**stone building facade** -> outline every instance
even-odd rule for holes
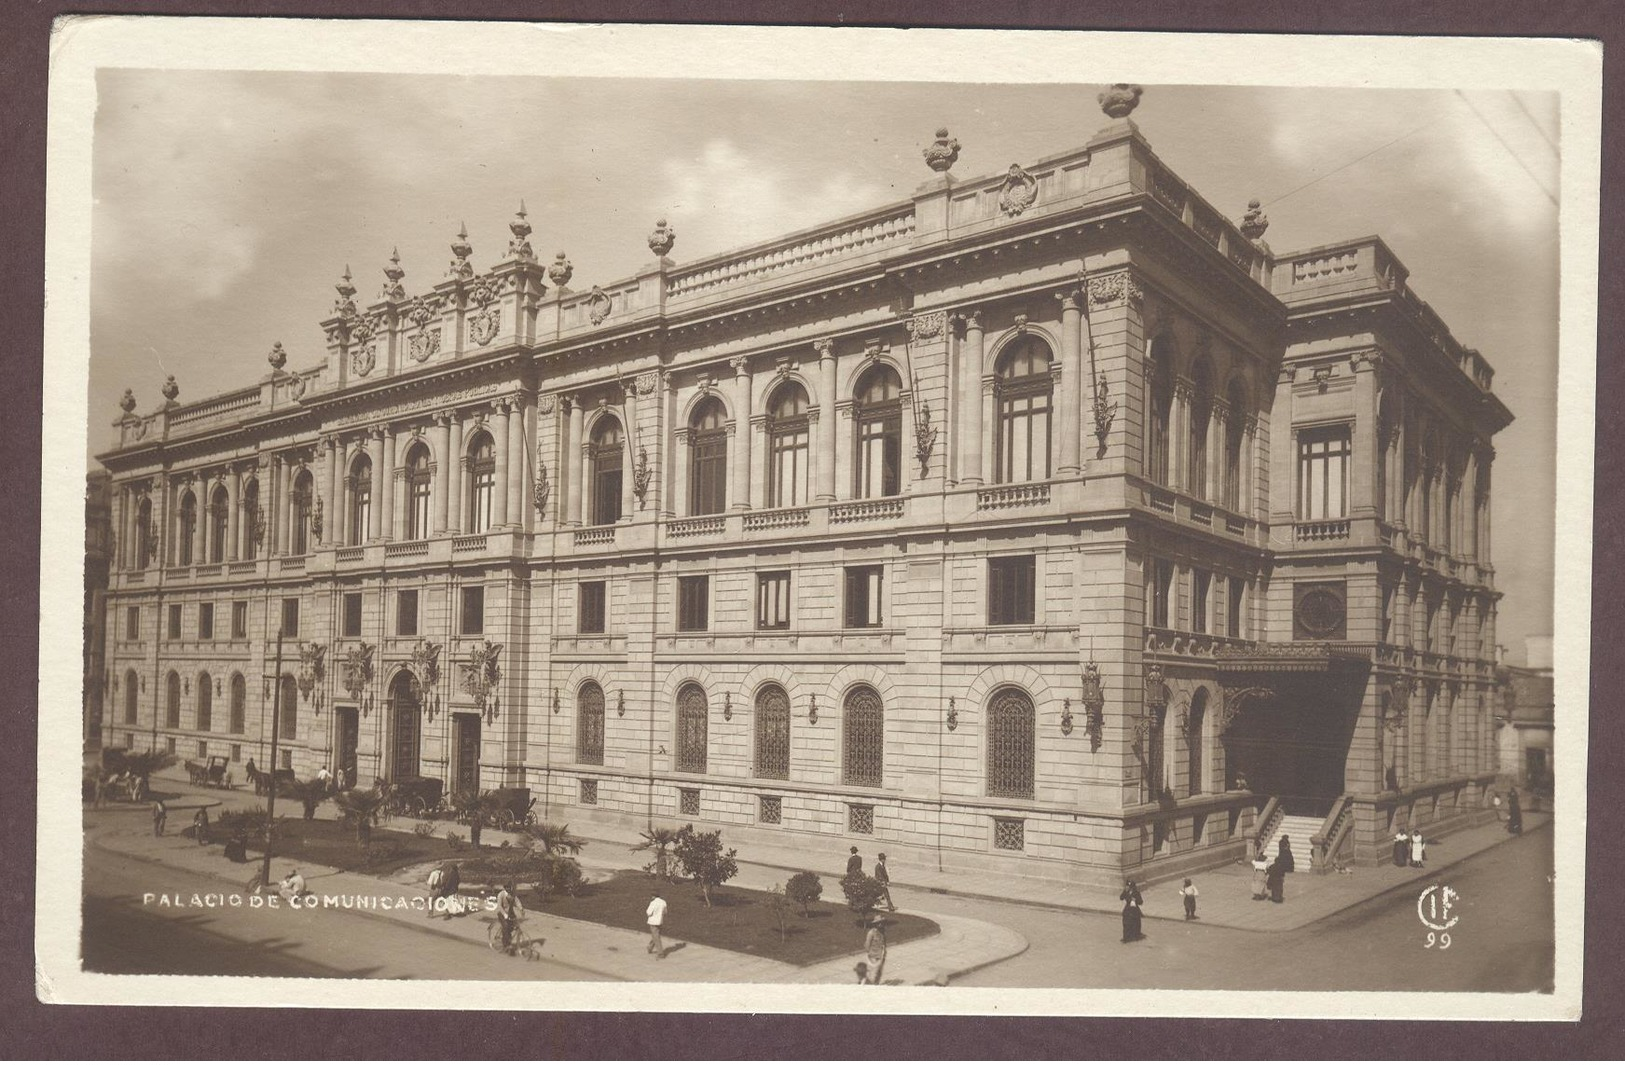
[[[452,789],[528,786],[549,820],[718,825],[739,842],[768,838],[841,854],[850,842],[887,850],[895,860],[1100,882],[1216,864],[1291,830],[1346,858],[1376,852],[1397,821],[1443,828],[1479,813],[1495,763],[1489,716],[1496,598],[1489,561],[1489,440],[1511,417],[1491,391],[1491,371],[1409,289],[1404,268],[1377,237],[1275,255],[1256,206],[1235,226],[1162,163],[1129,117],[1139,90],[1119,86],[1101,96],[1110,121],[1085,146],[971,181],[950,174],[959,147],[944,130],[925,153],[933,175],[909,199],[757,246],[679,266],[665,222],[648,239],[653,258],[634,278],[574,290],[568,258],[538,259],[522,205],[507,252],[482,273],[462,233],[443,281],[412,294],[392,258],[378,299],[362,303],[347,270],[327,319],[325,360],[294,370],[279,344],[258,384],[187,405],[169,380],[162,408],[142,416],[126,392],[119,446],[100,457],[114,477],[118,552],[109,605],[107,743],[266,760],[277,699],[283,763],[305,776],[333,764],[352,782],[432,776]]]

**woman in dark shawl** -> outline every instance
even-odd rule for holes
[[[1295,873],[1295,862],[1287,835],[1283,835],[1279,839],[1276,863],[1281,869],[1283,874]]]
[[[1144,937],[1141,931],[1141,907],[1144,899],[1132,878],[1120,894],[1120,899],[1124,904],[1122,912],[1123,942],[1130,943]]]
[[[1512,788],[1509,793],[1508,815],[1507,828],[1510,833],[1516,835],[1522,832],[1522,820],[1520,798],[1516,788]]]
[[[1271,901],[1275,903],[1282,903],[1284,899],[1284,888],[1285,872],[1280,858],[1271,864],[1266,875],[1266,879]]]

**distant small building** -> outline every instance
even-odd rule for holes
[[[1503,666],[1498,671],[1501,700],[1497,738],[1500,768],[1503,775],[1520,786],[1549,793],[1553,782],[1552,743],[1555,707],[1553,670],[1551,664],[1551,637],[1530,637],[1526,654],[1527,667]]]

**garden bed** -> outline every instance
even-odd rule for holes
[[[475,848],[464,840],[455,844],[440,835],[426,836],[373,828],[370,845],[364,852],[358,845],[354,827],[335,821],[291,818],[278,824],[272,849],[273,872],[280,876],[278,863],[296,864],[303,862],[383,877],[414,865],[447,860],[467,862],[498,853],[501,848],[486,846]],[[252,841],[247,849],[252,856],[263,853],[262,848]],[[222,833],[216,828],[213,837],[216,843],[223,842]]]
[[[846,955],[856,958],[863,950],[864,932],[844,902],[815,902],[805,919],[794,909],[788,918],[783,941],[768,892],[729,886],[712,890],[712,907],[706,908],[697,885],[688,882],[664,883],[643,872],[624,871],[582,888],[578,895],[538,898],[522,883],[521,898],[527,907],[553,915],[638,931],[646,931],[645,912],[652,893],[657,887],[669,903],[663,931],[669,949],[676,943],[689,942],[803,966]],[[894,945],[939,933],[938,925],[918,915],[886,914],[888,943]],[[839,885],[831,880],[824,888],[839,893]]]

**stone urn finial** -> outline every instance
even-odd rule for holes
[[[393,248],[391,258],[382,270],[388,281],[382,292],[383,298],[389,301],[403,301],[406,297],[405,289],[401,282],[406,272],[400,265],[400,259],[397,248]]]
[[[1260,199],[1254,198],[1249,201],[1248,208],[1239,227],[1241,234],[1250,241],[1257,241],[1262,238],[1269,225],[1269,221],[1266,215],[1262,212]]]
[[[532,248],[527,238],[534,230],[528,221],[524,200],[522,198],[514,220],[509,223],[509,229],[513,235],[508,250],[511,257],[531,261],[535,258]]]
[[[286,363],[287,357],[283,345],[280,341],[275,341],[268,357],[268,361],[274,370],[281,370]]]
[[[662,218],[657,221],[655,229],[648,238],[648,244],[651,250],[657,257],[662,258],[666,257],[674,246],[676,237],[675,230],[669,226],[666,218]]]
[[[473,277],[474,270],[468,259],[474,249],[469,242],[465,223],[460,223],[459,231],[450,245],[454,258],[448,267],[447,276],[459,280],[467,280]]]
[[[347,264],[340,281],[335,286],[336,291],[346,300],[354,296],[357,290],[353,282],[350,266]]]
[[[122,411],[127,415],[132,414],[137,404],[132,388],[126,388],[119,401],[119,405]]]
[[[936,173],[947,173],[957,160],[961,146],[957,139],[950,137],[947,127],[937,128],[935,141],[923,149],[923,154],[926,164]]]
[[[1135,84],[1115,83],[1097,96],[1099,103],[1104,113],[1112,119],[1126,119],[1135,110],[1143,93],[1142,87]]]
[[[567,285],[573,274],[573,266],[564,251],[560,251],[556,254],[554,262],[549,266],[547,273],[549,278],[555,286],[561,288]]]
[[[174,375],[168,375],[166,380],[161,389],[162,394],[168,403],[174,403],[179,395],[179,388]]]

